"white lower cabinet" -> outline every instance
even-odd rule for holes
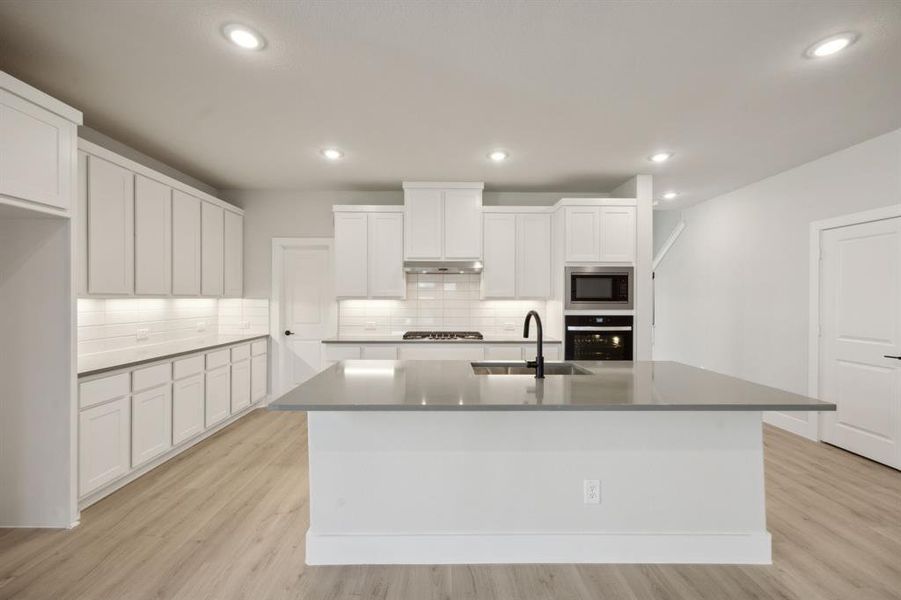
[[[504,360],[510,361],[533,360],[536,354],[537,344],[533,341],[523,343],[449,343],[445,344],[419,343],[393,344],[389,343],[364,345],[343,344],[325,344],[325,359],[324,368],[342,360],[352,360],[356,359],[371,360]],[[549,361],[562,360],[562,344],[557,341],[544,343],[543,350],[545,359]]]
[[[441,345],[423,344],[411,344],[399,347],[398,358],[402,360],[484,360],[484,349],[481,344],[454,344]]]
[[[485,346],[485,360],[523,360],[523,350],[521,346],[514,344],[498,344],[496,345],[489,345]]]
[[[267,381],[268,381],[268,363],[266,355],[253,356],[251,360],[251,401],[256,402],[262,399],[266,396],[268,389]]]
[[[130,469],[131,399],[126,397],[81,411],[79,421],[79,495],[83,496],[128,473]]]
[[[172,432],[173,444],[178,444],[204,431],[205,419],[204,409],[205,399],[204,375],[199,373],[173,383],[172,414]]]
[[[139,467],[167,451],[172,445],[172,385],[168,383],[158,387],[132,395],[132,407],[131,468]]]
[[[251,364],[249,359],[245,359],[231,365],[231,413],[237,412],[251,404]]]
[[[206,373],[205,388],[205,421],[206,427],[212,426],[228,417],[231,409],[230,390],[230,366],[223,366]]]

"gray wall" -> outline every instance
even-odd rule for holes
[[[679,361],[799,393],[807,393],[807,372],[809,224],[813,221],[901,203],[901,130],[897,130],[687,209],[683,213],[687,227],[656,271],[656,304],[655,359]]]

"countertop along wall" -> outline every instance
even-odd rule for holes
[[[686,227],[656,271],[656,322],[654,359],[678,361],[801,394],[807,394],[809,224],[814,221],[901,203],[901,130],[896,130],[684,210]]]

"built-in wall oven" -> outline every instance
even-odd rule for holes
[[[614,361],[633,361],[633,315],[565,315],[565,360]]]
[[[629,267],[576,266],[565,267],[566,291],[566,299],[565,308],[571,310],[596,310],[633,309],[633,279],[634,269]]]

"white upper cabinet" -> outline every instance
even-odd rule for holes
[[[517,244],[516,227],[517,215],[510,213],[486,213],[484,217],[484,250],[482,280],[483,295],[487,298],[513,298],[516,294],[516,254]]]
[[[243,216],[227,209],[224,215],[224,295],[228,297],[242,297],[243,291]]]
[[[565,206],[565,262],[633,262],[635,255],[636,226],[634,206]]]
[[[479,260],[482,256],[482,189],[452,189],[444,191],[444,253],[443,258],[450,260]]]
[[[135,180],[135,215],[134,219],[135,235],[135,294],[140,295],[167,295],[171,294],[172,234],[172,190],[168,186],[138,174]]]
[[[88,252],[88,292],[92,294],[109,295],[133,294],[134,288],[134,176],[132,172],[98,157],[90,156],[87,165],[87,230]]]
[[[201,288],[201,200],[178,190],[174,190],[172,201],[172,253],[175,258],[172,264],[172,294],[182,296],[199,296]]]
[[[551,296],[551,214],[528,213],[517,215],[516,248],[516,283],[517,297],[521,298],[544,299]]]
[[[202,202],[201,209],[201,295],[206,296],[219,296],[223,295],[224,259],[224,211],[222,207],[206,202]]]
[[[404,298],[406,290],[405,276],[403,269],[403,239],[404,235],[403,212],[377,212],[368,214],[368,295],[373,298]]]
[[[484,217],[484,267],[482,275],[482,289],[484,298],[513,298],[536,299],[549,298],[551,290],[551,215],[546,213],[486,213]]]
[[[405,294],[405,281],[403,266],[404,214],[396,211],[363,211],[356,209],[347,212],[335,209],[335,287],[337,296],[347,298],[402,298]]]
[[[412,189],[405,191],[405,258],[412,260],[435,260],[443,258],[443,191],[438,189]]]
[[[81,113],[0,71],[0,200],[8,199],[14,202],[24,201],[66,210],[72,208],[75,176],[77,125],[81,124]]]
[[[482,258],[482,183],[461,184],[445,183],[404,183],[405,208],[404,223],[405,242],[404,259],[409,260],[478,260]]]

